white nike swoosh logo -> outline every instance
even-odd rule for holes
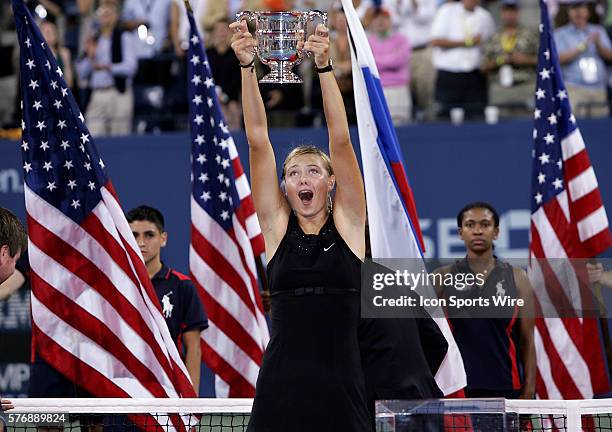
[[[323,248],[324,252],[326,252],[332,248],[335,244],[336,243],[332,243],[330,246],[325,248],[325,247]]]

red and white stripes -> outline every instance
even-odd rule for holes
[[[258,288],[256,266],[254,256],[262,253],[264,249],[263,239],[252,201],[249,183],[240,163],[234,142],[230,137],[228,143],[240,203],[232,217],[232,229],[225,231],[192,197],[191,204],[192,234],[190,253],[190,266],[191,276],[205,306],[210,326],[202,335],[202,348],[203,358],[216,375],[216,397],[249,397],[254,395],[256,381],[265,348],[269,340],[269,333]]]
[[[99,397],[189,397],[195,395],[185,367],[170,336],[141,257],[120,207],[111,191],[102,188],[103,199],[80,225],[76,223],[36,194],[26,184],[25,193],[30,245],[29,258],[31,267],[33,332],[37,350],[44,360],[85,390]],[[182,428],[176,421],[175,426]]]
[[[562,305],[571,306],[577,310],[586,308],[584,292],[588,289],[569,259],[593,257],[610,246],[611,242],[608,220],[602,202],[597,181],[579,130],[577,129],[561,141],[563,158],[565,191],[532,214],[529,276],[534,288],[537,305],[546,317],[536,319],[535,339],[537,354],[537,392],[540,397],[553,399],[590,398],[603,389],[607,382],[599,339],[597,324],[592,318],[580,318],[578,311],[573,318],[565,312],[555,317],[551,312]]]

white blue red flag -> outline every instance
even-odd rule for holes
[[[418,265],[424,269],[423,256],[423,243],[413,195],[408,183],[398,139],[395,132],[383,92],[376,64],[363,27],[350,0],[341,0],[347,20],[349,33],[352,40],[352,68],[361,153],[365,184],[372,257],[377,258],[408,258],[420,260]],[[436,381],[445,395],[458,391],[466,386],[466,376],[461,356],[447,321],[443,318],[434,318],[448,341],[449,348],[446,356],[436,375]]]
[[[540,41],[535,98],[533,163],[531,205],[531,232],[529,276],[533,286],[537,305],[558,305],[559,318],[549,316],[537,319],[535,333],[537,367],[536,392],[540,398],[559,399],[591,398],[596,394],[608,392],[610,388],[605,366],[597,321],[592,318],[571,317],[564,305],[572,305],[578,310],[588,309],[589,291],[584,278],[578,276],[568,259],[594,257],[612,246],[612,238],[605,209],[603,205],[595,174],[576,120],[572,112],[567,92],[562,76],[546,3],[540,0],[541,14]]]
[[[188,67],[192,161],[192,172],[190,273],[205,306],[210,326],[202,335],[202,357],[216,375],[215,388],[217,397],[254,397],[256,381],[269,335],[258,286],[255,256],[264,253],[264,243],[252,200],[250,187],[240,161],[236,147],[224,119],[218,100],[214,80],[191,9],[187,4],[190,33],[188,56]]]
[[[194,397],[195,393],[184,364],[171,337],[141,255],[119,203],[103,161],[84,122],[83,117],[64,79],[62,72],[23,0],[12,1],[20,49],[21,89],[23,113],[22,128],[22,148],[32,288],[32,329],[37,353],[49,364],[73,382],[96,397]],[[173,423],[180,430],[185,424],[175,419]]]

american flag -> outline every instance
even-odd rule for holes
[[[269,333],[258,288],[254,256],[264,252],[264,244],[254,207],[248,181],[243,169],[233,140],[225,123],[216,93],[216,88],[191,9],[187,6],[190,29],[188,60],[191,142],[192,148],[192,185],[191,208],[192,230],[190,253],[190,269],[192,277],[206,308],[210,326],[202,335],[202,357],[216,375],[215,388],[217,397],[252,397],[264,350],[269,340]]]
[[[570,304],[568,298],[572,298],[575,306],[585,309],[589,299],[583,295],[586,291],[584,281],[566,259],[594,257],[612,245],[612,237],[593,168],[575,118],[572,113],[566,89],[563,82],[546,3],[541,0],[540,44],[537,71],[537,86],[535,94],[533,166],[531,204],[531,233],[529,277],[534,287],[537,308],[543,305]],[[535,338],[537,358],[536,392],[540,398],[559,399],[592,398],[594,394],[609,390],[596,319],[590,318],[568,317],[566,310],[561,318],[536,318]]]
[[[37,351],[43,359],[75,383],[96,397],[194,397],[195,393],[188,377],[187,371],[171,338],[141,256],[98,151],[85,124],[84,119],[66,83],[51,51],[22,0],[12,0],[21,53],[22,148],[31,273],[33,334]],[[172,416],[174,425],[182,429],[182,423]]]

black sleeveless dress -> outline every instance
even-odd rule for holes
[[[303,233],[295,216],[291,213],[286,233],[267,269],[272,302],[272,320],[271,339],[265,352],[256,387],[256,392],[248,432],[371,432],[371,427],[366,401],[364,380],[360,361],[357,331],[360,315],[360,261],[352,252],[338,233],[330,216],[318,235],[307,235]]]

